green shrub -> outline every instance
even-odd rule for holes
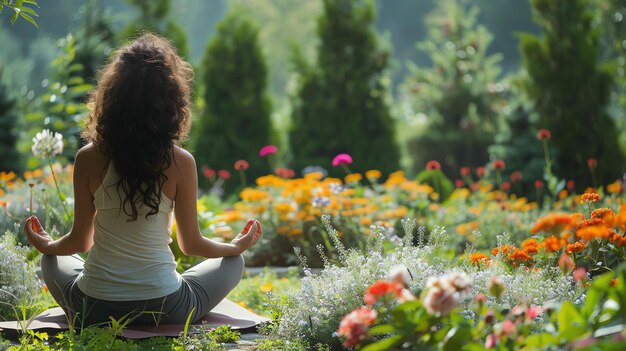
[[[292,129],[289,136],[290,148],[292,154],[291,167],[298,170],[313,165],[329,168],[334,155],[345,153],[352,155],[354,162],[350,167],[353,172],[363,172],[370,169],[377,169],[386,174],[398,169],[399,152],[395,140],[394,122],[388,107],[388,80],[385,76],[389,53],[380,47],[372,26],[375,18],[373,2],[362,0],[325,0],[323,14],[318,20],[318,33],[320,40],[315,66],[309,66],[302,57],[296,57],[299,77],[299,85],[293,102]],[[334,171],[330,174],[339,175],[340,171]]]

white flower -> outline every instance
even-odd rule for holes
[[[48,157],[53,157],[63,152],[63,137],[60,133],[52,132],[46,128],[42,131],[37,133],[33,139],[33,145],[31,149],[34,155],[42,159],[46,159]]]

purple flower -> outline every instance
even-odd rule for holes
[[[351,164],[353,161],[352,157],[348,154],[343,153],[335,156],[332,162],[332,165],[336,167],[337,166],[344,164]]]

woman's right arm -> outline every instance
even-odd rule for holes
[[[176,180],[175,212],[177,241],[182,252],[186,255],[192,255],[213,258],[239,255],[257,242],[262,234],[261,224],[255,220],[248,220],[240,234],[230,243],[220,243],[204,237],[200,231],[198,222],[197,205],[197,190],[198,184],[195,158],[186,150],[177,148],[175,152],[175,160],[174,165],[177,169]]]

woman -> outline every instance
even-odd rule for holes
[[[244,263],[240,254],[257,242],[263,233],[259,221],[249,220],[239,235],[229,243],[219,243],[203,237],[200,232],[197,217],[197,172],[194,157],[178,145],[190,130],[190,66],[178,56],[169,42],[153,34],[144,34],[115,53],[100,74],[99,83],[90,98],[91,113],[82,136],[90,143],[77,152],[74,171],[74,222],[70,233],[54,241],[45,231],[36,217],[29,217],[24,229],[30,243],[42,253],[42,274],[51,294],[68,315],[82,326],[127,318],[135,324],[161,323],[183,324],[191,313],[191,321],[196,321],[218,304],[241,279]],[[176,273],[176,263],[169,247],[172,210],[176,221],[177,241],[183,253],[210,258],[181,274]],[[77,252],[90,252],[85,262],[78,256]]]

